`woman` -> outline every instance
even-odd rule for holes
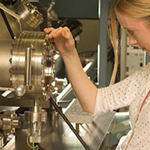
[[[150,88],[150,64],[149,64],[139,71],[122,81],[111,86],[105,88],[97,89],[94,84],[90,81],[85,73],[82,68],[76,49],[74,45],[74,41],[70,31],[67,27],[61,28],[56,29],[50,28],[43,30],[50,35],[48,35],[49,39],[53,38],[57,49],[60,53],[64,61],[70,82],[72,85],[77,97],[78,98],[83,109],[88,112],[93,113],[102,113],[113,110],[130,105],[129,113],[130,111],[131,131],[127,135],[121,139],[116,149],[119,150],[135,150],[146,150],[150,149],[150,98],[148,95]],[[111,10],[112,36],[112,38],[114,49],[116,48],[115,18],[114,16],[115,14],[119,22],[123,28],[127,29],[129,37],[129,41],[130,45],[136,45],[144,51],[148,52],[150,55],[150,0],[116,0]]]

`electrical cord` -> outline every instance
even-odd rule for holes
[[[49,100],[52,105],[53,105],[56,110],[61,116],[70,128],[73,132],[84,147],[86,150],[90,150],[90,149],[81,137],[73,126],[68,119],[62,112],[55,102],[51,96],[49,99]]]
[[[30,133],[30,129],[29,127],[27,137],[26,141],[28,146],[32,149],[34,150],[37,149],[38,150],[38,145],[35,146],[34,143],[34,138],[33,141],[32,145],[30,145],[29,140]]]
[[[135,119],[132,129],[132,132],[130,137],[128,141],[127,142],[125,149],[126,150],[127,150],[129,144],[133,136],[136,124],[137,121],[140,113],[144,104],[150,93],[149,91],[146,97],[145,97],[140,106],[138,109]]]

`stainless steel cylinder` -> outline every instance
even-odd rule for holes
[[[53,92],[55,84],[52,83],[55,82],[54,74],[55,72],[54,67],[55,69],[55,62],[54,57],[56,53],[55,52],[54,47],[52,43],[46,36],[44,32],[31,32],[25,31],[16,35],[15,40],[0,40],[1,47],[0,52],[0,61],[1,59],[0,68],[1,76],[0,83],[0,87],[6,88],[10,88],[14,89],[16,95],[20,97],[21,96],[25,95],[29,96],[33,98],[37,98],[37,96],[49,96]]]
[[[0,42],[1,47],[0,50],[0,71],[1,75],[0,80],[0,87],[11,87],[10,77],[10,73],[9,71],[11,67],[10,59],[11,57],[12,41],[12,40],[1,39]]]
[[[37,7],[33,5],[27,0],[18,0],[16,4],[14,6],[16,13],[22,18],[23,22],[24,22],[30,27],[35,28],[40,25],[43,22],[44,18],[43,20],[43,15],[38,11]]]
[[[11,68],[10,73],[11,71],[11,77],[12,87],[15,88],[15,92],[17,96],[21,96],[25,94],[26,90],[31,94],[42,94],[42,84],[41,79],[42,81],[42,77],[43,63],[42,65],[43,54],[42,54],[45,49],[44,50],[45,34],[42,32],[23,32],[17,35],[13,45],[12,51],[11,64]],[[30,53],[28,53],[28,49],[30,49]],[[30,85],[28,85],[29,83],[30,81]],[[29,71],[29,75],[28,73]]]

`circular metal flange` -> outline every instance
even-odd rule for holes
[[[10,70],[12,87],[15,88],[15,94],[20,97],[24,95],[25,93],[29,95],[35,96],[40,95],[45,97],[46,96],[50,96],[54,90],[55,88],[55,83],[54,85],[55,80],[54,76],[55,72],[55,61],[54,57],[56,53],[54,47],[52,43],[43,32],[22,32],[16,36],[14,42],[11,55],[12,55],[11,61],[11,68]]]

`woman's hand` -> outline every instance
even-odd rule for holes
[[[45,27],[44,32],[48,34],[48,36],[50,39],[54,39],[54,41],[56,48],[62,56],[65,56],[70,55],[70,54],[75,48],[74,40],[71,32],[68,27],[60,27],[56,29],[52,28],[46,28]]]
[[[67,27],[62,28],[61,26],[60,28],[56,29],[52,28],[48,28],[44,29],[44,32],[47,33],[49,38],[54,40],[56,47],[56,48],[60,53],[62,55],[68,76],[68,78],[80,103],[82,107],[85,111],[93,113],[94,111],[95,103],[96,99],[97,89],[95,85],[89,80],[86,74],[83,70],[82,65],[81,63],[76,49],[75,46],[73,37],[70,31]]]

